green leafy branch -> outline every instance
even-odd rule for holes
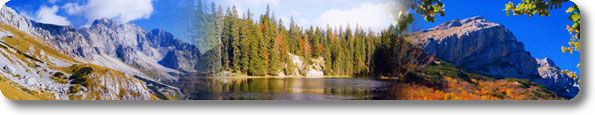
[[[439,0],[407,0],[406,10],[412,9],[411,10],[415,11],[415,13],[419,14],[424,17],[425,20],[429,22],[435,22],[435,19],[436,15],[443,16],[445,15],[444,4]],[[399,11],[398,15],[397,15],[399,20],[396,21],[398,22],[392,22],[394,23],[398,23],[398,27],[399,31],[403,32],[407,30],[408,25],[412,23],[413,21],[413,15],[409,13],[407,12],[409,11]]]
[[[562,3],[568,2],[568,0],[522,0],[522,2],[515,5],[512,1],[505,5],[505,10],[508,17],[512,11],[512,15],[527,15],[529,18],[535,15],[544,16],[550,16],[550,10],[554,9],[558,9],[562,8]],[[568,52],[572,54],[575,52],[580,52],[581,45],[580,42],[580,11],[577,5],[575,4],[566,10],[569,15],[568,17],[571,22],[573,22],[572,26],[567,25],[566,29],[572,36],[568,43],[569,47],[561,46],[562,52]],[[578,79],[578,75],[574,72],[566,70],[562,71],[569,76],[573,78]],[[576,66],[580,68],[580,63]],[[577,81],[580,83],[580,80]]]

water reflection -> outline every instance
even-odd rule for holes
[[[301,100],[358,100],[381,99],[391,99],[392,96],[388,96],[385,94],[392,94],[393,90],[385,87],[392,86],[394,82],[385,81],[370,79],[340,78],[202,78],[198,93],[193,95],[190,99],[206,100],[204,99],[227,100]]]

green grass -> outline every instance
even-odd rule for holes
[[[509,78],[505,79],[508,81],[506,82],[517,82],[523,85],[523,88],[529,88],[531,86],[537,86],[541,85],[534,82],[529,81],[531,80],[525,79]]]
[[[530,93],[532,93],[537,97],[551,97],[556,93],[544,87],[543,85],[539,84],[538,84],[527,79],[508,78],[507,77],[507,82],[517,82],[523,85],[523,88],[528,88],[532,86],[536,86],[538,87],[537,91],[533,91]],[[539,92],[543,92],[546,94],[537,93]]]
[[[427,77],[431,79],[437,80],[441,80],[443,75],[444,76],[445,76],[453,78],[460,78],[465,80],[468,81],[471,79],[481,80],[490,81],[494,81],[495,79],[493,78],[477,74],[467,72],[463,70],[458,68],[452,64],[445,61],[441,60],[438,59],[437,61],[441,64],[437,64],[424,67],[421,72],[422,73],[426,74]]]

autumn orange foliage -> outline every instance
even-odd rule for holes
[[[397,99],[404,100],[542,100],[561,99],[553,96],[544,91],[540,91],[540,88],[537,86],[531,86],[527,87],[520,83],[516,82],[510,82],[505,79],[498,80],[494,81],[488,81],[473,79],[471,79],[471,82],[467,82],[458,78],[444,77],[447,82],[446,87],[442,88],[434,88],[423,85],[416,83],[402,83],[397,86],[399,90],[396,95]]]
[[[277,48],[282,48],[283,45],[284,47],[283,35],[282,34],[278,34],[275,40],[276,43],[278,43],[277,46]]]
[[[298,39],[300,43],[301,49],[300,50],[305,53],[306,51],[306,44],[304,40],[305,39],[303,39],[300,37],[298,37]]]

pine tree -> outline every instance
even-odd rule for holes
[[[249,22],[250,22],[248,17],[249,17],[248,12],[246,16],[245,14],[245,19],[240,20],[240,25],[239,40],[240,38],[239,43],[237,43],[241,53],[240,54],[240,60],[239,64],[241,65],[241,69],[242,73],[247,74],[250,66],[250,55],[249,55],[251,50],[250,47],[250,37],[252,36],[250,30],[248,21]]]
[[[407,62],[415,62],[424,57],[414,52],[414,56],[405,55],[410,51],[419,51],[406,42],[398,32],[396,27],[392,26],[378,35],[371,30],[365,31],[357,25],[354,31],[349,26],[333,28],[327,26],[326,30],[314,26],[304,29],[297,25],[292,18],[288,30],[283,25],[282,19],[277,22],[268,5],[266,11],[256,22],[253,18],[249,8],[242,18],[239,17],[235,7],[229,8],[224,13],[221,7],[216,8],[214,4],[208,6],[199,1],[192,13],[197,14],[191,17],[193,26],[190,37],[196,39],[204,56],[200,58],[205,62],[205,68],[214,73],[223,68],[249,75],[259,76],[272,75],[278,75],[281,71],[288,75],[293,75],[298,65],[294,65],[289,54],[297,55],[307,64],[312,64],[310,60],[320,57],[324,59],[323,67],[325,75],[362,75],[375,73],[381,75],[397,76],[412,70],[411,67],[401,67],[405,65],[411,65]]]
[[[333,36],[332,29],[327,25],[326,37],[323,43],[324,45],[323,53],[323,57],[325,60],[324,67],[324,71],[325,75],[333,75],[333,70],[332,65],[333,61],[332,56],[332,49],[331,51],[332,46]]]
[[[244,25],[243,24],[241,20],[240,20],[235,6],[233,6],[231,12],[229,19],[230,27],[230,34],[231,46],[231,50],[229,51],[231,55],[232,70],[239,71],[241,71],[241,61],[242,63],[241,56],[241,51],[240,47],[241,43],[241,39],[240,32],[241,32],[240,27]]]
[[[280,61],[279,69],[284,69],[285,74],[290,75],[290,65],[294,65],[290,61],[288,53],[289,53],[289,49],[288,44],[289,46],[290,42],[288,39],[288,31],[283,24],[283,20],[281,19],[279,19],[278,26],[277,25],[278,31],[277,42],[279,46],[278,50],[279,54],[279,63]],[[285,64],[280,64],[283,63]]]
[[[218,71],[221,70],[224,66],[221,65],[225,65],[228,64],[221,59],[225,59],[228,60],[227,56],[224,56],[223,53],[227,54],[227,51],[224,50],[224,46],[222,40],[222,35],[224,24],[224,14],[223,10],[221,6],[218,6],[216,12],[215,9],[215,4],[216,3],[212,2],[213,14],[214,18],[215,29],[213,32],[214,35],[215,33],[216,43],[215,50],[219,50],[216,52],[218,53],[215,61],[217,62],[216,64],[216,68],[214,68]]]

